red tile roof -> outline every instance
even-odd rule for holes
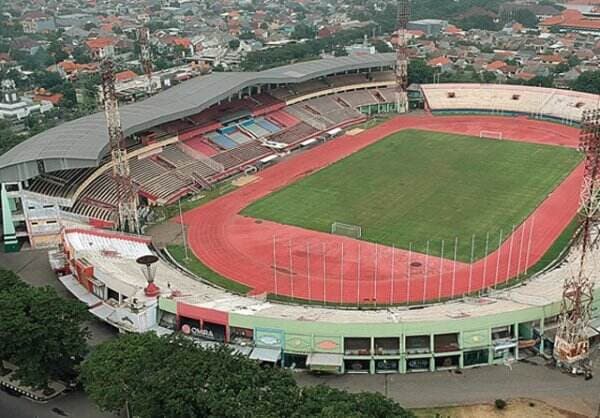
[[[91,49],[99,49],[104,48],[111,45],[114,45],[115,41],[113,38],[92,38],[94,39],[89,39],[86,41],[86,45]]]
[[[135,78],[139,75],[134,72],[130,70],[126,70],[115,74],[115,77],[116,81],[122,82],[130,80]]]
[[[486,69],[490,71],[492,71],[499,70],[503,68],[507,65],[505,62],[497,60],[498,61],[494,61],[486,65]]]
[[[447,65],[451,63],[451,60],[448,58],[444,56],[442,56],[440,57],[434,58],[429,60],[427,63],[430,66],[440,66]]]
[[[579,10],[567,9],[562,14],[545,19],[539,24],[542,26],[557,26],[581,29],[591,29],[600,30],[600,19],[591,19],[584,16]]]

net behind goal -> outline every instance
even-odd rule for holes
[[[484,131],[480,131],[480,138],[487,138],[496,139],[500,140],[503,139],[503,136],[501,131],[488,131],[482,130]]]
[[[337,222],[333,222],[331,228],[331,233],[334,234],[346,236],[354,238],[361,238],[362,234],[362,230],[361,226],[357,225],[348,224]]]

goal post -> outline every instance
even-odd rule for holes
[[[333,234],[346,236],[354,238],[362,238],[362,227],[358,225],[349,224],[338,222],[333,222],[331,226],[331,233]]]
[[[480,133],[479,137],[482,138],[487,138],[501,140],[503,139],[503,135],[501,131],[497,131],[481,130]]]

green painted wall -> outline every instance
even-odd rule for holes
[[[377,337],[444,333],[488,330],[493,327],[531,321],[559,314],[560,304],[556,303],[541,307],[535,307],[494,315],[472,318],[451,319],[434,322],[429,321],[397,323],[352,323],[342,324],[326,322],[299,321],[261,317],[257,316],[241,315],[234,313],[230,313],[230,325],[245,328],[267,328],[283,330],[287,334],[341,337]]]
[[[177,310],[176,309],[177,303],[175,300],[161,297],[159,300],[159,309],[170,313],[177,314]]]

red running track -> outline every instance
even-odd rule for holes
[[[223,276],[252,287],[252,294],[270,293],[332,303],[381,304],[432,301],[461,295],[501,283],[532,266],[539,260],[576,214],[583,171],[582,165],[576,168],[546,199],[523,224],[519,225],[499,249],[473,264],[452,261],[348,238],[245,217],[237,214],[246,206],[270,193],[402,129],[415,128],[479,136],[480,130],[502,131],[504,139],[576,147],[578,143],[578,129],[517,117],[475,117],[469,116],[437,117],[425,116],[399,117],[355,136],[345,136],[288,159],[259,173],[259,180],[185,214],[184,221],[189,227],[188,237],[193,253],[210,268]]]

